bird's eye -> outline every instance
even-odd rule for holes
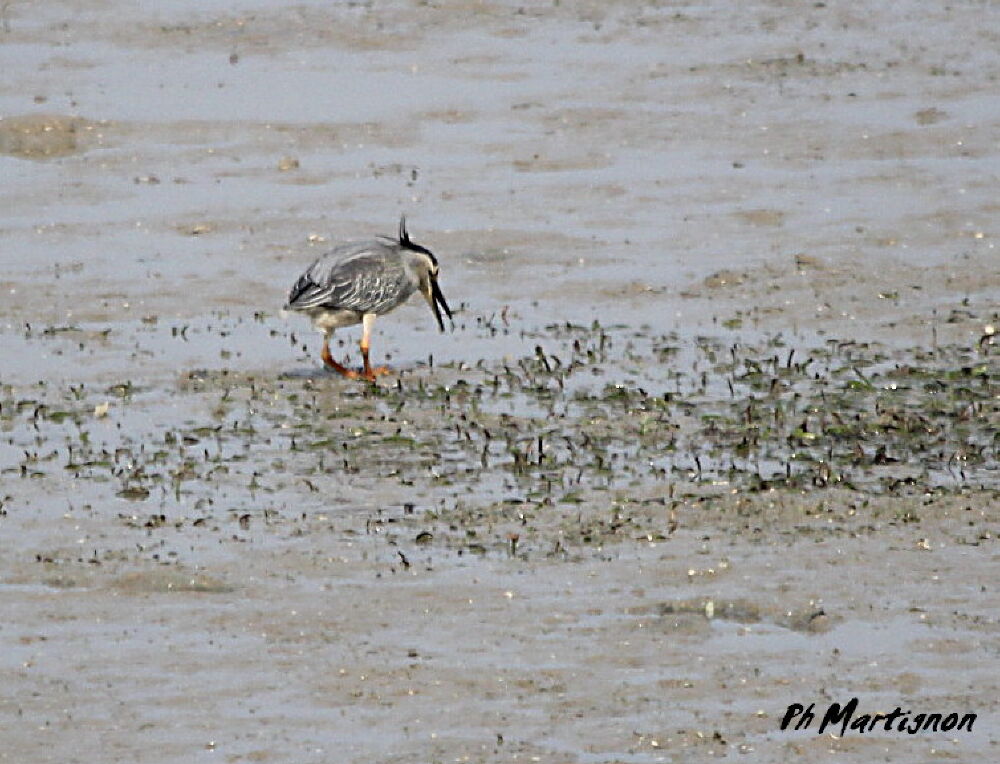
[[[430,272],[431,276],[436,278],[438,275],[440,270],[439,266],[436,265],[431,268]]]

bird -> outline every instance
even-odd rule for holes
[[[445,330],[441,309],[451,321],[454,317],[438,284],[439,265],[434,253],[410,239],[404,214],[400,219],[397,238],[380,236],[373,240],[345,243],[320,256],[296,281],[288,293],[285,309],[306,314],[324,337],[321,358],[326,366],[348,378],[374,382],[378,375],[390,373],[387,367],[372,367],[369,359],[370,337],[375,318],[390,312],[419,292],[431,307],[441,333]],[[335,329],[359,324],[363,327],[360,345],[364,365],[361,370],[350,369],[334,360],[329,350],[329,340]]]

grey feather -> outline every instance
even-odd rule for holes
[[[408,299],[418,287],[419,280],[404,267],[397,244],[379,241],[344,244],[318,258],[297,281],[290,291],[286,308],[306,312],[319,310],[334,311],[343,310],[378,314],[387,312]]]
[[[307,314],[314,327],[325,335],[324,362],[338,370],[343,369],[328,358],[328,341],[331,334],[341,328],[364,322],[363,344],[370,338],[371,322],[365,318],[383,315],[393,310],[418,293],[423,295],[431,309],[440,330],[444,331],[442,312],[451,319],[452,313],[438,285],[439,265],[430,250],[411,241],[401,220],[399,239],[381,238],[376,240],[350,243],[337,247],[318,258],[296,281],[289,292],[285,308]],[[361,346],[366,354],[368,344]]]

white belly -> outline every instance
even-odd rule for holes
[[[355,311],[347,310],[329,310],[317,309],[309,312],[314,328],[327,335],[336,329],[361,323],[363,315]]]

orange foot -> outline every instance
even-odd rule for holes
[[[379,376],[385,375],[392,372],[388,367],[370,367],[356,371],[349,371],[348,377],[354,379],[363,379],[372,383],[376,381]]]
[[[368,361],[367,351],[364,354],[364,368],[357,370],[349,369],[332,358],[328,345],[325,341],[321,353],[322,360],[327,367],[335,371],[348,379],[362,379],[374,383],[378,376],[390,374],[391,370],[386,366],[371,367]]]
[[[333,364],[325,364],[330,368],[348,379],[357,380],[364,380],[374,383],[379,376],[385,375],[391,373],[390,369],[386,367],[377,367],[366,370],[362,369],[349,369],[336,362]]]

